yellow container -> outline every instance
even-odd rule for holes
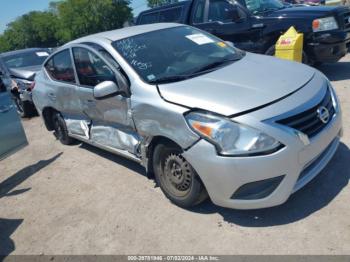
[[[292,60],[295,61],[302,62],[303,42],[303,35],[302,33],[298,33],[293,26],[285,33],[285,34],[281,35],[275,46],[275,56],[282,59]]]

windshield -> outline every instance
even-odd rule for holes
[[[219,39],[211,35],[188,26],[181,26],[172,28],[164,29],[134,36],[116,41],[111,45],[116,49],[141,77],[145,81],[150,83],[173,82],[192,77],[210,70],[214,70],[231,61],[237,60],[242,57],[242,53]]]
[[[272,11],[284,8],[285,7],[283,3],[281,1],[277,0],[246,0],[246,5],[249,10],[254,14],[261,13],[269,11]]]
[[[19,68],[35,66],[41,65],[49,55],[49,53],[45,50],[38,50],[40,51],[26,52],[12,55],[6,56],[3,58],[4,62],[8,68]]]

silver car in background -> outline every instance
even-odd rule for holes
[[[229,208],[250,209],[269,207],[284,203],[291,195],[312,180],[328,163],[336,151],[342,131],[341,111],[337,97],[329,81],[319,71],[307,66],[270,57],[243,52],[215,37],[192,27],[176,24],[152,24],[111,31],[81,38],[66,45],[50,56],[36,77],[36,87],[33,92],[33,100],[47,127],[64,144],[69,144],[76,139],[129,158],[142,164],[150,174],[154,174],[157,183],[168,198],[178,206],[189,207],[202,202],[208,195],[215,204]]]
[[[0,54],[0,77],[2,81],[11,94],[16,106],[18,114],[22,117],[32,117],[37,113],[32,101],[32,90],[34,87],[34,79],[36,72],[40,70],[43,62],[44,62],[51,52],[51,49],[45,48],[29,48],[27,49],[19,50],[3,53]]]

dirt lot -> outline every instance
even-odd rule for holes
[[[350,55],[340,63],[332,65],[325,65],[320,68],[332,81],[337,90],[342,104],[345,133],[339,149],[334,158],[324,171],[312,182],[302,190],[293,195],[287,203],[279,207],[253,211],[241,211],[219,208],[208,201],[194,210],[184,210],[170,203],[152,181],[147,178],[142,168],[132,162],[83,144],[67,147],[60,144],[44,127],[40,118],[25,120],[24,124],[30,145],[16,154],[0,163],[0,254],[173,254],[344,254],[350,254],[350,184]]]

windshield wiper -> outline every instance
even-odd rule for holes
[[[161,84],[174,82],[181,81],[187,79],[191,77],[190,75],[176,75],[174,76],[170,76],[162,77],[149,81],[150,84]]]
[[[222,65],[239,60],[239,58],[235,59],[228,59],[214,62],[206,65],[198,69],[191,73],[191,75],[194,75],[200,73],[206,72],[206,71],[214,69]]]
[[[153,80],[148,81],[148,83],[153,84],[162,84],[167,83],[176,82],[188,79],[193,77],[199,74],[216,68],[222,65],[235,61],[239,60],[239,58],[235,58],[237,59],[228,59],[214,62],[206,65],[197,69],[189,74],[185,75],[178,75],[161,77]]]

